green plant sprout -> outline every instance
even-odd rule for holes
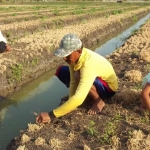
[[[94,125],[95,127],[95,122],[94,121],[90,121],[89,126],[87,130],[87,132],[88,134],[94,136],[92,135],[97,135],[98,131],[97,132],[95,128]]]
[[[16,81],[20,81],[21,79],[22,74],[23,66],[22,64],[15,64],[17,65],[12,65],[11,68],[12,73],[9,80],[11,82]]]

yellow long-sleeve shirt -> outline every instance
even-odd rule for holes
[[[82,104],[89,92],[91,88],[96,77],[100,77],[102,80],[106,81],[110,88],[114,91],[115,91],[119,88],[118,87],[117,77],[112,66],[109,61],[102,56],[92,51],[85,48],[83,48],[82,53],[77,63],[73,65],[69,65],[70,75],[70,87],[69,100],[62,105],[57,108],[53,110],[53,115],[54,113],[55,117],[59,117],[64,115],[70,112]],[[74,72],[78,70],[80,70],[80,81],[78,85],[76,83],[74,79]]]

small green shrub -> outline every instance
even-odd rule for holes
[[[15,64],[17,65],[12,65],[11,68],[12,74],[9,79],[10,82],[16,81],[20,81],[21,79],[22,74],[23,66],[22,64]]]

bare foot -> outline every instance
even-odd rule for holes
[[[99,97],[99,99],[94,101],[94,103],[90,109],[89,108],[88,114],[92,114],[90,115],[96,114],[102,111],[103,107],[105,106],[105,102],[101,99]]]

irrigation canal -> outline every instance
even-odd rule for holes
[[[50,111],[57,107],[59,105],[60,101],[61,98],[68,93],[68,89],[54,76],[55,70],[51,70],[51,71],[46,73],[35,80],[23,86],[20,90],[16,92],[7,99],[2,101],[0,101],[0,150],[5,150],[7,146],[11,139],[12,139],[20,134],[20,130],[22,130],[26,129],[28,123],[35,123],[35,119],[34,112],[38,113],[42,111]],[[134,30],[138,30],[142,24],[143,24],[150,18],[150,14],[148,14],[148,15],[140,20],[134,25],[129,28],[117,36],[104,43],[103,45],[98,45],[94,47],[97,47],[92,49],[96,51],[96,52],[104,56],[108,55],[118,48],[122,45],[124,44],[125,40],[126,39],[131,35]]]

